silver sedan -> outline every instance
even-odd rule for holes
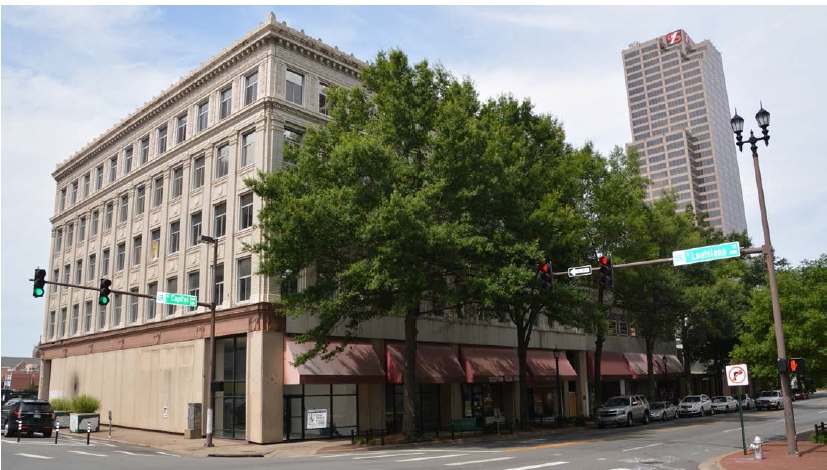
[[[738,411],[738,403],[735,399],[730,396],[717,396],[712,398],[712,406],[715,412],[723,412]]]
[[[661,402],[655,402],[650,404],[650,414],[652,420],[660,420],[665,421],[678,418],[678,410],[676,406],[669,402],[663,401]]]

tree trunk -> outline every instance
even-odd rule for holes
[[[648,378],[647,382],[648,394],[649,401],[658,401],[659,398],[656,392],[654,373],[653,354],[655,340],[650,338],[645,339],[647,362],[647,368]]]
[[[404,413],[402,431],[403,438],[410,441],[416,437],[415,426],[417,413],[416,402],[416,379],[415,375],[416,365],[416,348],[418,331],[416,325],[419,314],[419,307],[409,310],[405,318],[405,341],[403,383],[404,395],[403,393]]]
[[[591,403],[592,407],[592,416],[596,417],[596,411],[602,404],[602,395],[601,390],[602,386],[601,375],[602,348],[606,338],[602,328],[602,324],[599,323],[595,333],[596,338],[595,343],[594,368],[594,378],[593,382],[594,386],[594,401]],[[602,308],[604,293],[604,289],[602,285],[598,287],[598,304],[599,308]]]
[[[692,395],[691,366],[690,355],[687,349],[686,343],[684,344],[683,353],[684,381],[683,387],[683,392],[682,396]]]
[[[529,406],[532,406],[527,400],[527,347],[529,339],[528,337],[528,328],[524,325],[517,323],[517,334],[518,336],[517,349],[519,365],[519,402],[521,405],[519,415],[523,428],[528,429],[529,425]]]

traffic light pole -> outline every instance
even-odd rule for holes
[[[114,289],[110,289],[110,292],[114,294],[124,295],[138,297],[156,300],[156,296],[148,294],[145,294],[127,291],[123,291]],[[99,291],[99,287],[94,287],[65,283],[54,281],[45,281],[46,284],[51,284],[66,287],[89,290]],[[197,302],[196,306],[212,307],[213,303],[201,302]],[[29,281],[34,281],[34,279],[29,279]]]

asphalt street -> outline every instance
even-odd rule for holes
[[[702,461],[742,449],[742,440],[738,413],[718,414],[713,416],[681,419],[623,428],[586,428],[552,436],[525,438],[517,437],[483,443],[370,450],[289,458],[202,458],[180,457],[160,452],[150,448],[108,442],[104,439],[93,439],[88,447],[84,438],[69,435],[61,437],[57,446],[52,438],[24,437],[18,445],[15,438],[2,438],[3,469],[28,470],[53,468],[84,470],[107,467],[128,470],[144,469],[148,467],[201,470],[225,468],[313,470],[324,468],[364,470],[397,469],[401,470],[452,469],[491,470],[530,470],[548,468],[564,470],[695,470]],[[744,412],[745,433],[748,444],[756,434],[765,439],[784,439],[783,411],[748,411]],[[794,411],[798,432],[812,429],[813,424],[827,420],[827,396],[795,402]]]

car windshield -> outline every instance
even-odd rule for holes
[[[657,409],[661,409],[664,408],[665,404],[663,403],[652,403],[650,408],[653,410]]]
[[[606,408],[607,407],[611,407],[628,406],[629,404],[629,399],[627,398],[615,397],[610,399],[605,403]]]
[[[761,393],[762,398],[763,397],[772,397],[777,396],[777,393],[775,392],[765,391]]]
[[[700,397],[698,396],[687,396],[681,401],[686,402],[700,402]]]
[[[718,403],[725,402],[727,401],[725,397],[714,397],[713,399],[712,397],[712,402]]]

